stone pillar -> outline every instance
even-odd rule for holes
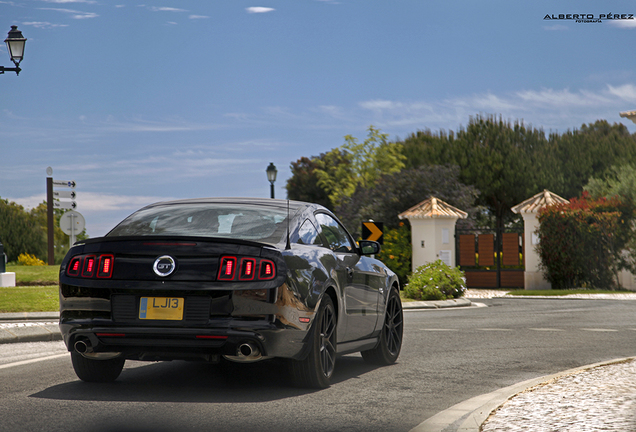
[[[523,217],[524,223],[524,256],[525,264],[524,281],[526,290],[546,290],[552,288],[550,283],[545,279],[543,271],[539,267],[541,261],[536,248],[539,242],[537,232],[539,225],[537,217],[540,209],[549,205],[570,202],[564,198],[545,190],[515,206],[511,209],[514,213],[519,214]]]
[[[399,219],[408,219],[411,226],[412,248],[412,271],[420,266],[440,259],[452,268],[456,266],[456,257],[455,226],[458,219],[468,217],[466,213],[438,199],[431,197],[399,215]]]

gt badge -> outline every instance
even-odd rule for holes
[[[168,255],[164,255],[156,259],[153,266],[153,269],[156,274],[161,277],[165,277],[173,273],[176,267],[176,263],[175,259]]]

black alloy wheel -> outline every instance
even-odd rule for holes
[[[373,349],[361,353],[365,361],[375,364],[382,365],[387,365],[395,363],[400,353],[402,344],[403,334],[403,313],[401,301],[398,293],[396,289],[392,288],[390,292],[385,314],[385,318],[378,345]]]
[[[303,360],[297,361],[293,359],[291,363],[292,369],[292,373],[296,384],[302,387],[319,388],[327,388],[330,384],[330,379],[334,372],[336,357],[336,325],[337,323],[335,311],[331,298],[326,294],[322,300],[316,315],[314,324],[312,328],[311,350],[308,356]]]

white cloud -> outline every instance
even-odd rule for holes
[[[210,16],[198,15],[191,15],[190,14],[189,19],[208,19],[209,17]]]
[[[630,20],[607,20],[604,22],[608,22],[613,26],[621,28],[630,29],[636,28],[636,19],[632,19]]]
[[[47,28],[64,27],[68,27],[68,25],[66,24],[53,24],[49,22],[23,22],[22,25],[32,26],[36,28],[41,28],[45,29]]]
[[[164,12],[162,11],[171,12],[187,12],[187,10],[178,8],[168,7],[153,7],[155,6],[148,8],[152,11],[157,12]]]
[[[621,86],[615,87],[608,84],[608,87],[610,94],[614,95],[626,101],[636,103],[636,86],[631,84],[626,84]]]
[[[40,0],[49,3],[63,4],[68,3],[80,3],[93,4],[97,3],[96,1],[92,0]]]
[[[42,10],[49,10],[61,12],[71,14],[73,19],[85,19],[98,17],[99,15],[95,13],[91,12],[86,12],[69,9],[61,8],[39,8]]]
[[[249,7],[245,10],[249,13],[266,13],[274,11],[275,9],[267,7]]]
[[[585,90],[581,90],[578,92],[572,92],[568,89],[558,90],[548,89],[544,89],[540,91],[533,91],[535,90],[517,92],[516,95],[525,103],[530,103],[543,106],[562,107],[572,107],[595,106],[602,104],[612,103],[611,99],[603,94]]]
[[[550,31],[562,31],[569,30],[570,28],[564,25],[556,24],[554,25],[548,26],[544,26],[544,29]]]
[[[405,101],[377,99],[360,102],[359,107],[372,113],[371,118],[367,114],[368,122],[387,130],[393,129],[396,133],[408,133],[408,128],[427,128],[454,129],[465,123],[469,117],[479,113],[490,114],[500,114],[507,119],[520,119],[546,129],[563,129],[564,124],[571,128],[603,118],[613,121],[619,121],[618,112],[625,109],[625,102],[629,102],[632,107],[636,102],[636,84],[625,84],[618,86],[607,85],[597,90],[581,89],[574,91],[567,88],[561,89],[522,90],[505,94],[488,93],[469,95],[435,101]]]

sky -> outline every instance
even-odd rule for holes
[[[224,196],[269,197],[270,189],[265,170],[271,161],[279,169],[274,191],[277,198],[285,198],[291,162],[323,153],[342,145],[346,134],[364,141],[370,124],[399,141],[420,130],[460,130],[475,115],[495,115],[550,132],[565,132],[600,119],[623,124],[634,134],[636,126],[618,113],[636,109],[636,18],[636,4],[632,1],[597,1],[299,0],[170,0],[142,2],[125,0],[0,0],[0,33],[16,24],[27,39],[21,75],[10,72],[0,75],[0,197],[31,208],[46,200],[46,168],[52,167],[54,181],[76,181],[77,209],[84,216],[89,237],[103,236],[127,215],[150,203],[172,199]],[[12,67],[5,44],[0,47],[0,66]],[[568,14],[587,17],[580,23]]]

